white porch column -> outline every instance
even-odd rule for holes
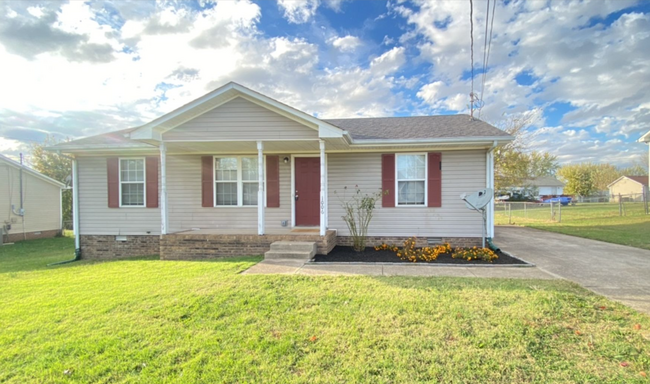
[[[77,255],[80,250],[80,231],[79,208],[79,194],[78,165],[76,157],[72,161],[72,174],[73,192],[73,226],[75,238],[75,255]]]
[[[263,149],[263,145],[262,141],[257,141],[258,157],[258,185],[259,183],[258,192],[258,235],[264,235],[265,229],[265,212],[264,189],[264,166]]]
[[[320,149],[320,236],[325,236],[326,232],[326,214],[327,206],[325,190],[326,190],[326,167],[325,146],[325,142],[321,140],[319,143]]]
[[[160,155],[161,189],[160,198],[161,220],[161,235],[164,235],[168,233],[168,215],[167,192],[166,163],[166,144],[162,141],[159,148],[160,150]]]
[[[496,143],[492,148],[488,150],[486,157],[486,187],[491,188],[494,192],[494,148],[496,147]],[[486,226],[487,237],[494,238],[494,196],[488,204],[486,213],[487,217],[487,221]]]

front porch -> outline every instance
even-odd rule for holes
[[[319,229],[303,228],[285,228],[272,230],[263,235],[258,235],[255,229],[225,229],[204,229],[193,231],[185,231],[162,235],[160,239],[160,258],[164,260],[173,260],[204,259],[237,256],[256,255],[263,254],[270,249],[272,243],[278,241],[289,241],[312,242],[317,243],[317,254],[328,254],[336,244],[336,230],[327,230],[324,236],[319,235]]]

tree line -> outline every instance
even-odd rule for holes
[[[494,125],[500,128],[514,137],[512,142],[496,150],[494,157],[495,165],[495,193],[500,194],[507,194],[519,189],[531,189],[530,181],[545,176],[555,177],[565,183],[564,194],[578,196],[589,196],[608,189],[608,185],[622,176],[643,176],[648,175],[647,160],[639,159],[630,167],[620,167],[607,163],[597,163],[585,162],[577,164],[559,165],[557,157],[547,152],[531,150],[536,133],[529,128],[539,116],[540,111],[532,111],[522,114],[509,116]]]

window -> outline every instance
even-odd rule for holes
[[[132,158],[127,159],[120,159],[119,163],[120,187],[120,206],[125,207],[145,207],[145,160],[141,158],[136,159]]]
[[[396,154],[397,166],[396,165],[397,198],[397,206],[425,206],[427,165],[425,154]]]
[[[258,203],[259,178],[257,157],[215,157],[215,206],[256,206]]]

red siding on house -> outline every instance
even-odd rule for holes
[[[202,162],[202,170],[201,174],[202,180],[202,207],[214,207],[214,199],[213,190],[214,186],[213,179],[213,174],[214,160],[212,156],[204,156],[201,158]]]
[[[382,154],[382,193],[384,193],[382,199],[382,207],[386,208],[389,207],[395,207],[395,199],[396,201],[395,192],[395,154]]]
[[[108,208],[119,208],[119,157],[111,157],[106,159],[107,167],[107,174],[108,196]]]
[[[441,177],[441,153],[428,153],[428,207],[441,207],[442,188]]]

